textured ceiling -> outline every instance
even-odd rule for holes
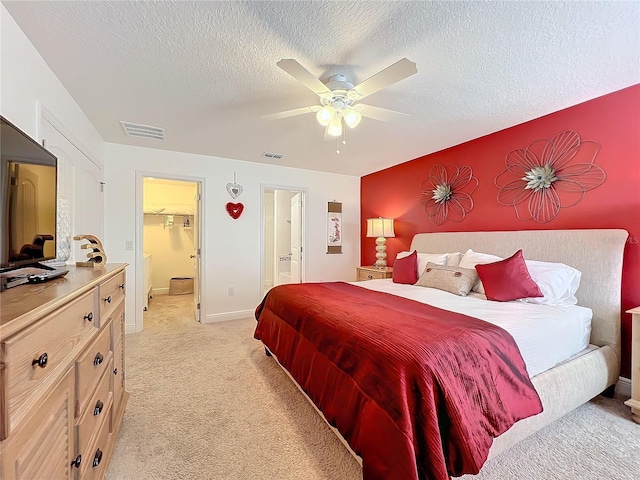
[[[332,2],[242,2],[2,1],[4,5],[106,141],[355,175],[367,174],[478,137],[623,88],[640,82],[640,2],[458,2]],[[323,141],[324,131],[312,114],[271,121],[259,119],[261,115],[315,104],[318,97],[275,65],[281,58],[294,58],[322,80],[341,72],[355,85],[405,56],[416,63],[419,73],[366,98],[366,103],[407,113],[411,116],[387,124],[365,118],[356,129],[347,131],[347,143],[336,156],[335,143]],[[166,128],[165,141],[126,137],[118,121],[122,120]],[[264,151],[286,154],[278,160],[261,157]]]

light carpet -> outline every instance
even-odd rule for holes
[[[126,336],[126,388],[131,394],[106,480],[186,479],[193,480],[354,480],[363,478],[359,465],[272,358],[266,357],[260,343],[253,339],[254,318],[202,325],[192,320],[190,296],[155,296],[145,317],[145,331]],[[466,480],[602,480],[638,480],[640,476],[640,426],[631,421],[629,410],[618,400],[598,397],[498,457],[489,461],[478,476],[462,476]]]

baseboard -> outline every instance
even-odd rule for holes
[[[126,335],[136,333],[136,325],[134,324],[125,324],[125,333]]]
[[[242,319],[254,316],[255,310],[251,309],[249,310],[245,310],[229,312],[213,314],[208,314],[202,323],[212,323],[225,321],[232,320]]]
[[[627,398],[631,397],[631,380],[624,377],[619,377],[619,381],[617,382],[616,389],[616,396],[623,397]]]

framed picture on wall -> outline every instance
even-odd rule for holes
[[[333,202],[328,202],[327,229],[327,253],[342,253],[342,207],[341,203]]]

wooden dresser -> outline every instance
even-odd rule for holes
[[[112,264],[95,268],[70,267],[67,276],[39,284],[25,284],[0,293],[0,477],[4,480],[50,480],[65,479],[90,480],[103,478],[112,454],[128,396],[125,390],[124,331],[125,264]]]

